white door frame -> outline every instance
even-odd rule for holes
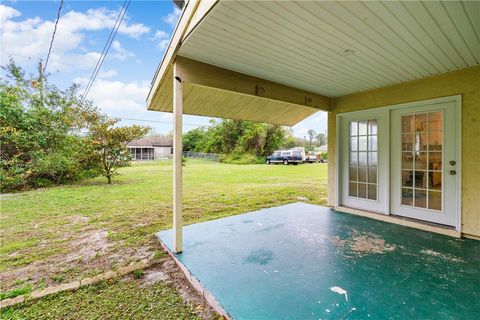
[[[335,186],[336,198],[336,202],[335,207],[338,209],[342,204],[342,182],[342,151],[340,146],[342,141],[341,124],[342,117],[353,115],[357,116],[363,113],[367,117],[379,111],[388,111],[389,140],[392,133],[390,131],[390,117],[391,111],[404,108],[417,107],[421,106],[447,102],[454,102],[456,106],[456,126],[455,130],[456,134],[456,157],[458,166],[456,168],[456,185],[457,189],[456,196],[456,221],[455,230],[461,232],[461,221],[462,213],[461,209],[462,169],[461,147],[462,135],[461,127],[462,121],[461,117],[462,113],[462,95],[456,95],[412,102],[392,105],[350,112],[340,113],[336,115],[336,182]],[[389,151],[388,172],[389,170],[388,179],[389,183],[388,187],[387,204],[387,211],[383,213],[389,215],[391,211],[390,190],[390,179],[391,169],[390,165],[391,153],[390,142],[388,143]]]

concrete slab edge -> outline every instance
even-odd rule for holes
[[[231,317],[224,309],[221,305],[215,298],[201,283],[179,260],[175,255],[159,238],[160,245],[172,258],[183,273],[194,289],[198,291],[208,304],[213,308],[215,312],[221,316],[226,319],[232,319]]]
[[[41,290],[34,291],[28,294],[18,296],[13,298],[5,299],[0,301],[0,309],[13,306],[25,302],[33,301],[57,293],[68,291],[75,291],[82,287],[98,283],[102,281],[124,276],[131,273],[136,270],[142,270],[153,266],[159,263],[166,261],[168,259],[162,258],[164,259],[153,259],[145,261],[145,260],[131,264],[127,266],[119,268],[114,271],[110,271],[91,277],[85,278],[81,280],[77,280],[56,286],[49,287]]]

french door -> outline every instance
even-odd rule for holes
[[[391,213],[403,216],[451,226],[455,226],[457,218],[457,175],[456,134],[456,110],[455,101],[424,106],[394,110],[391,114],[391,167],[392,171],[391,182]]]
[[[342,181],[340,193],[342,205],[355,208],[383,213],[388,212],[388,163],[389,159],[388,152],[388,137],[385,133],[388,129],[389,114],[387,110],[376,110],[343,114],[339,123],[341,128],[339,140],[340,162],[339,171]]]
[[[397,106],[387,107],[342,114],[337,117],[339,155],[338,159],[339,205],[387,214],[392,214],[445,225],[459,227],[459,185],[460,155],[457,147],[459,131],[457,119],[459,104],[456,98],[452,97]]]

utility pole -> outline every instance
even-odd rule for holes
[[[41,58],[38,65],[39,81],[40,98],[42,105],[43,107],[44,105],[44,81],[43,68],[43,64]]]

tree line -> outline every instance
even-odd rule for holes
[[[273,125],[241,120],[212,120],[210,127],[201,127],[187,132],[183,137],[183,150],[197,152],[222,154],[222,161],[232,163],[259,163],[264,162],[265,157],[272,154],[276,150],[284,148],[287,149],[295,147],[305,147],[307,151],[312,150],[314,147],[326,144],[326,135],[322,133],[317,135],[313,130],[308,131],[312,134],[310,140],[294,137],[291,130],[283,126]],[[312,138],[315,137],[316,141]]]
[[[130,157],[125,143],[143,136],[148,132],[148,128],[136,125],[125,127],[117,126],[119,120],[113,119],[102,113],[89,101],[81,103],[77,93],[78,85],[73,85],[64,91],[48,83],[48,77],[42,75],[26,77],[24,70],[12,61],[2,68],[6,76],[0,84],[0,133],[1,137],[0,156],[0,184],[2,192],[53,185],[103,175],[110,184],[119,167],[128,165]]]

